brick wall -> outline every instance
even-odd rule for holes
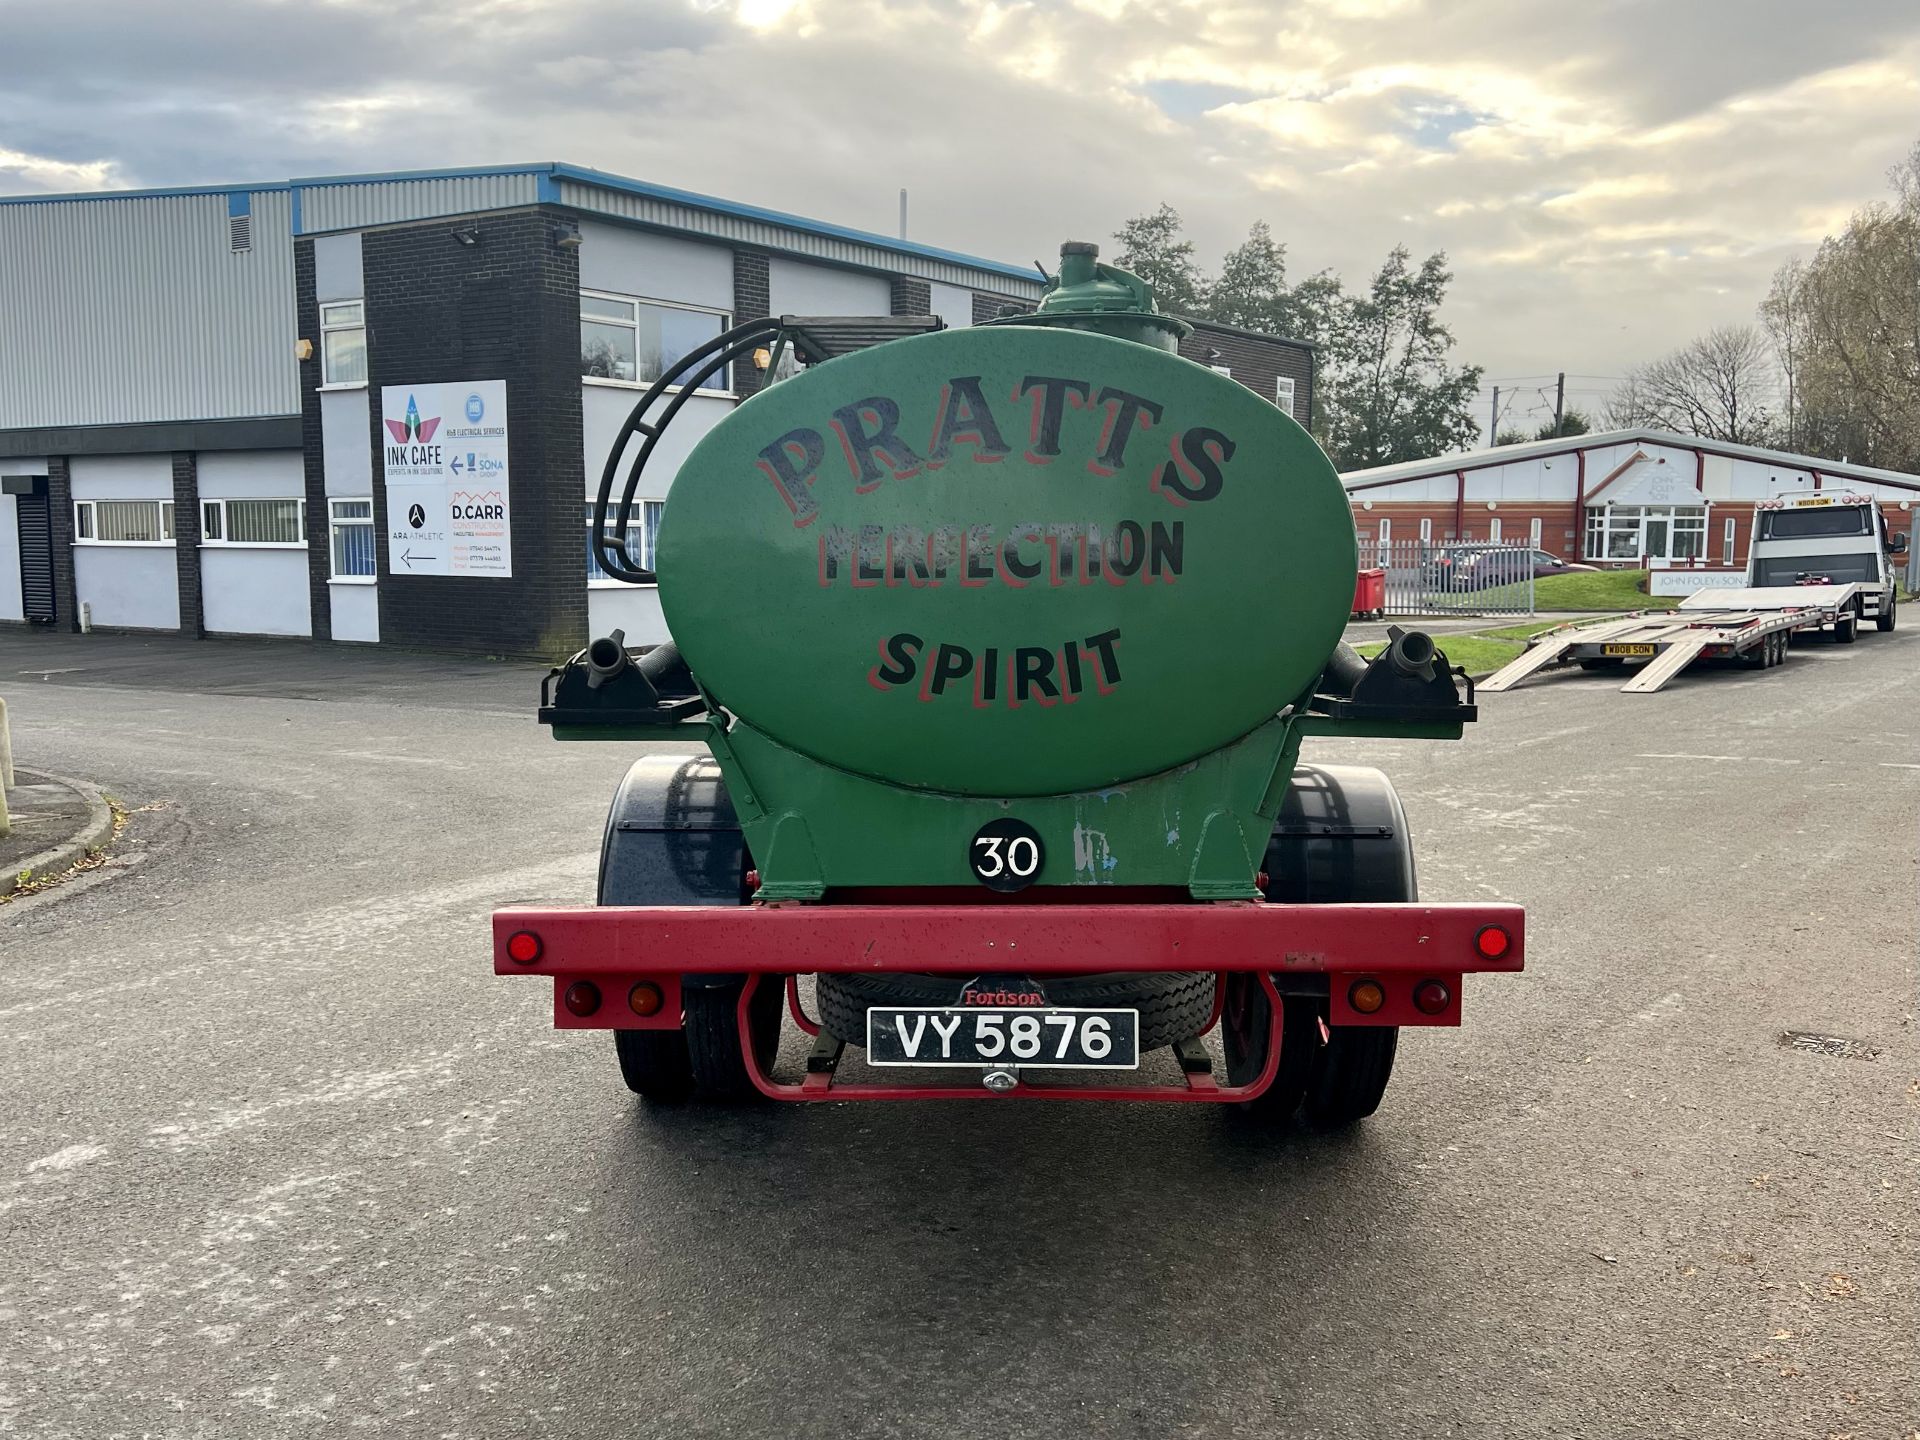
[[[304,237],[295,240],[295,290],[297,333],[313,342],[313,354],[299,366],[301,440],[306,501],[310,611],[312,634],[316,639],[331,640],[330,559],[330,527],[326,494],[321,399],[318,388],[322,380],[321,333],[317,304],[313,239]]]
[[[734,326],[765,318],[770,314],[770,271],[768,255],[764,252],[735,249],[733,262]],[[760,389],[761,377],[749,354],[734,362],[734,391],[743,399]]]
[[[581,500],[585,470],[579,366],[578,250],[556,246],[552,229],[563,216],[548,206],[364,231],[362,249],[368,340],[371,444],[380,455],[382,386],[504,379],[508,406],[512,577],[412,576],[389,571],[385,487],[376,473],[374,508],[382,641],[469,653],[556,656],[585,643],[587,624]],[[477,231],[477,244],[461,244],[452,231]]]
[[[201,517],[197,485],[197,456],[190,452],[175,452],[170,456],[174,505],[174,533],[181,634],[200,638],[205,634],[199,549],[201,538]]]
[[[1312,413],[1314,374],[1314,351],[1304,344],[1204,321],[1192,321],[1195,330],[1180,344],[1179,354],[1202,365],[1228,365],[1233,378],[1270,401],[1276,401],[1276,381],[1283,376],[1293,379],[1295,388],[1295,418],[1303,425],[1309,424]]]
[[[54,623],[76,631],[79,627],[78,607],[73,561],[73,503],[68,459],[62,455],[48,458],[48,495],[55,610]]]
[[[894,276],[891,282],[890,314],[895,316],[914,315],[925,315],[931,313],[931,287],[927,281],[905,276]]]

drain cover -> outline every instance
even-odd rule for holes
[[[1834,1058],[1870,1061],[1878,1059],[1883,1049],[1860,1040],[1811,1032],[1786,1031],[1780,1034],[1779,1043],[1782,1048]]]

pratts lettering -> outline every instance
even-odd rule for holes
[[[822,437],[816,430],[801,428],[787,433],[761,451],[757,466],[772,482],[793,515],[795,527],[805,526],[815,520],[819,507],[810,490],[825,453]]]
[[[855,494],[871,494],[886,484],[945,469],[963,445],[977,464],[997,464],[1014,452],[985,392],[982,376],[956,376],[943,382],[924,456],[901,436],[901,404],[889,395],[872,395],[833,410],[826,426],[838,440]],[[1087,473],[1109,480],[1126,467],[1130,445],[1138,434],[1157,428],[1165,416],[1164,404],[1147,396],[1070,377],[1026,375],[1002,403],[1028,404],[1030,411],[1025,459],[1034,467],[1045,467],[1061,455],[1067,411],[1101,412],[1097,438],[1083,421],[1079,429]],[[1236,443],[1211,427],[1195,427],[1173,434],[1166,459],[1150,475],[1148,488],[1178,507],[1213,499],[1221,493]],[[820,506],[812,493],[825,449],[823,431],[805,427],[788,432],[760,452],[757,464],[792,513],[796,527],[811,524]],[[982,540],[981,560],[966,562],[971,570],[991,570],[993,546]],[[969,583],[989,584],[991,576],[982,574]]]
[[[1172,436],[1169,448],[1171,457],[1153,483],[1153,489],[1178,506],[1212,499],[1220,493],[1225,481],[1220,466],[1231,460],[1236,448],[1235,443],[1220,431],[1205,427],[1196,427]]]
[[[951,694],[968,696],[974,709],[1002,706],[1015,710],[1029,703],[1045,708],[1074,703],[1091,687],[1098,695],[1109,695],[1122,680],[1118,651],[1122,633],[1117,627],[1083,639],[1069,639],[1056,646],[987,647],[977,652],[968,647],[944,641],[933,647],[931,661],[927,660],[928,641],[904,631],[878,640],[880,661],[868,671],[869,684],[883,691],[914,686],[919,701],[931,702]]]
[[[1060,431],[1065,407],[1070,395],[1076,408],[1088,408],[1091,403],[1091,385],[1086,381],[1061,377],[1028,375],[1010,397],[1016,402],[1033,391],[1029,444],[1025,458],[1037,465],[1045,465],[1060,454]]]
[[[899,405],[887,396],[872,396],[834,410],[830,423],[841,444],[858,493],[869,493],[883,484],[888,474],[898,480],[917,474],[924,460],[896,434],[900,419]],[[876,455],[886,462],[886,474],[875,461]]]
[[[822,588],[843,584],[856,588],[939,588],[951,582],[966,588],[1089,585],[1103,582],[1110,585],[1173,583],[1184,573],[1184,521],[1125,521],[1109,524],[1019,522],[1004,530],[988,525],[945,525],[927,532],[913,527],[824,526],[817,536],[817,579]]]
[[[1096,398],[1096,404],[1106,408],[1098,455],[1087,463],[1088,472],[1109,478],[1123,467],[1126,446],[1136,427],[1144,431],[1162,418],[1163,406],[1151,400],[1108,386]]]
[[[953,377],[943,388],[933,434],[926,459],[927,468],[934,471],[945,465],[956,440],[974,445],[974,461],[982,463],[997,462],[1011,452],[1012,447],[1005,443],[981,388],[981,376]]]

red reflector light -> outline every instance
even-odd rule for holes
[[[532,932],[522,931],[511,935],[506,943],[507,956],[516,963],[530,964],[538,960],[542,951],[542,945],[538,936]]]
[[[652,982],[640,981],[633,986],[629,995],[629,1005],[635,1014],[648,1018],[658,1013],[664,1004],[664,996],[660,987]]]
[[[1452,998],[1448,986],[1437,980],[1429,979],[1419,984],[1413,991],[1413,1001],[1416,1008],[1425,1014],[1436,1015],[1444,1012],[1448,1007]]]
[[[578,981],[568,986],[563,996],[563,1002],[568,1010],[576,1016],[586,1017],[596,1012],[601,1002],[601,996],[597,986],[591,982]]]
[[[1488,925],[1481,928],[1475,936],[1475,946],[1481,956],[1490,959],[1498,959],[1507,954],[1512,944],[1511,936],[1503,927],[1496,925]]]
[[[1381,1010],[1386,1001],[1385,990],[1377,980],[1363,979],[1354,982],[1349,991],[1348,1002],[1353,1010],[1362,1014],[1372,1014]]]

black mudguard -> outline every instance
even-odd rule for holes
[[[1404,809],[1389,778],[1371,767],[1301,765],[1293,773],[1267,848],[1265,897],[1271,901],[1296,903],[1403,902],[1418,898],[1414,856]]]
[[[717,763],[707,756],[654,755],[635,760],[617,789],[605,826],[598,884],[598,903],[661,906],[739,905],[746,900],[748,857],[740,826]],[[739,977],[686,975],[682,982],[685,986],[722,985]]]

